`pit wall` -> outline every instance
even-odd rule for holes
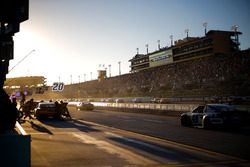
[[[30,167],[31,165],[31,135],[27,134],[26,133],[22,128],[20,124],[17,121],[15,131],[9,131],[3,134],[0,134],[0,166],[3,167]],[[19,132],[21,128],[22,132]]]
[[[126,74],[119,76],[107,78],[101,81],[96,80],[84,82],[79,84],[65,85],[64,92],[52,92],[50,87],[43,95],[36,94],[35,98],[55,99],[70,98],[81,98],[128,97],[148,96],[159,97],[194,97],[217,96],[250,96],[250,49],[237,54],[225,55],[215,55],[196,59],[188,61],[170,64],[145,70],[135,73]]]

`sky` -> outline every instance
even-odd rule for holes
[[[14,60],[10,61],[9,69],[13,68],[6,77],[39,76],[43,76],[47,78],[47,84],[50,85],[54,82],[62,81],[66,84],[87,81],[97,78],[97,70],[104,66],[108,69],[108,77],[110,64],[111,77],[119,75],[119,66],[118,62],[121,62],[121,74],[129,73],[130,69],[130,61],[136,53],[136,48],[139,48],[139,54],[146,54],[146,49],[145,45],[149,44],[149,52],[157,51],[158,45],[157,40],[160,40],[161,47],[169,46],[171,41],[169,36],[172,35],[174,40],[186,38],[185,29],[189,29],[189,36],[199,37],[204,36],[204,30],[203,23],[207,21],[207,30],[224,30],[229,31],[233,25],[238,25],[238,30],[244,33],[240,36],[241,48],[242,50],[250,48],[250,0],[139,0],[30,0],[29,9],[29,19],[21,24],[20,32],[16,33],[14,37]]]

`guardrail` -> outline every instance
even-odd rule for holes
[[[0,166],[7,167],[9,166],[14,167],[30,167],[31,165],[31,136],[26,133],[22,127],[17,121],[16,124],[16,131],[7,132],[3,134],[0,134]]]

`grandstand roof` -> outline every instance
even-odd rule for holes
[[[131,61],[136,59],[140,59],[146,57],[148,55],[142,54],[136,54],[133,58],[128,61]]]
[[[227,34],[231,36],[234,36],[236,34],[241,35],[242,33],[243,32],[235,31],[227,31],[215,30],[211,30],[209,31],[208,31],[206,35],[208,36],[212,34],[218,33],[223,34],[221,33],[226,34]]]
[[[27,87],[31,86],[44,85],[46,84],[46,78],[42,76],[30,76],[28,77],[23,77],[11,78],[7,78],[5,82],[5,86],[18,86],[22,87],[29,86]]]

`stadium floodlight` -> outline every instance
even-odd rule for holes
[[[205,28],[204,32],[205,30],[205,36],[207,33],[207,24],[209,23],[205,22],[204,21],[203,26]]]
[[[171,46],[173,46],[173,35],[168,36],[170,37],[171,41]]]
[[[234,24],[231,28],[232,31],[237,32],[239,27],[240,26],[235,25]]]
[[[187,39],[189,36],[189,29],[185,29],[185,33],[187,34]]]
[[[121,75],[121,62],[120,61],[118,62],[119,68],[119,75]]]
[[[109,77],[111,77],[111,64],[108,65],[109,69]]]
[[[239,41],[239,37],[238,30],[239,26],[237,25],[233,25],[231,28],[232,31],[234,31],[235,41],[237,45],[237,46],[239,50],[239,45],[240,45]]]
[[[150,45],[147,44],[145,45],[147,53],[148,55],[148,46]]]
[[[157,40],[158,46],[159,51],[160,49],[160,40]]]

